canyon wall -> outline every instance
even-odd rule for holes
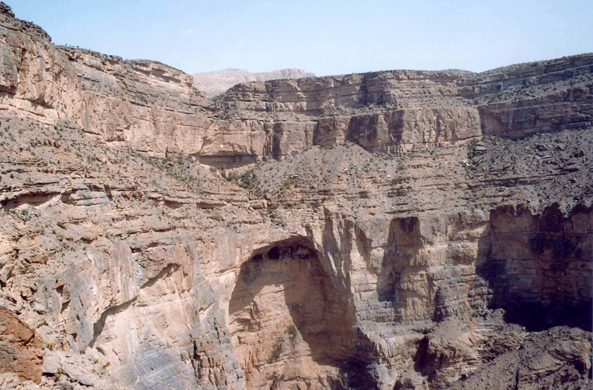
[[[484,386],[491,389],[586,388],[591,384],[593,273],[593,54],[505,67],[482,73],[459,71],[394,71],[240,84],[212,101],[193,88],[191,75],[153,61],[129,61],[79,48],[54,46],[41,28],[15,18],[7,5],[0,5],[0,47],[2,51],[0,125],[0,386],[29,388],[170,389],[468,389]]]

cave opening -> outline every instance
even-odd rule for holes
[[[229,304],[228,324],[232,342],[244,373],[247,388],[294,389],[300,388],[319,389],[376,388],[366,360],[359,356],[362,338],[353,326],[354,318],[349,307],[348,299],[335,288],[323,267],[319,255],[306,240],[292,240],[278,243],[254,253],[251,258],[242,265]]]

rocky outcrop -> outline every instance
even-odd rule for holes
[[[190,75],[151,61],[128,61],[78,48],[53,46],[39,28],[14,18],[7,6],[1,6],[3,64],[0,133],[0,301],[7,329],[2,340],[2,385],[48,388],[147,389],[351,389],[588,388],[591,380],[592,247],[593,243],[593,138],[591,122],[591,54],[516,66],[477,74],[453,70],[437,72],[399,71],[250,83],[237,86],[212,102],[193,87]]]
[[[35,25],[15,18],[7,5],[0,14],[0,30],[2,53],[2,68],[0,74],[0,108],[7,115],[12,116],[17,115],[22,117],[35,118],[44,122],[55,122],[75,117],[79,114],[81,106],[78,81],[75,72],[58,48],[51,44],[50,38],[42,29]]]
[[[43,342],[35,333],[12,312],[4,308],[0,307],[0,375],[4,382],[6,373],[16,373],[19,380],[23,381],[27,380],[39,383],[41,379],[42,372],[43,352]]]
[[[593,56],[589,54],[544,62],[519,65],[477,74],[459,71],[424,72],[420,71],[394,71],[287,81],[281,80],[265,83],[251,83],[237,86],[227,92],[222,98],[226,105],[243,111],[254,112],[248,117],[255,117],[262,112],[271,112],[283,121],[306,121],[320,115],[327,118],[319,121],[315,130],[323,140],[325,134],[330,133],[330,142],[354,141],[372,150],[387,150],[398,146],[411,147],[438,142],[453,142],[482,135],[522,136],[530,134],[577,128],[591,127],[591,68]]]
[[[120,145],[129,144],[139,151],[164,154],[168,148],[193,153],[201,149],[200,135],[210,126],[210,121],[205,117],[203,107],[205,99],[192,85],[191,77],[180,71],[162,64],[150,61],[125,61],[115,56],[108,56],[86,50],[62,47],[61,52],[69,59],[71,66],[76,70],[84,106],[81,117],[75,122],[97,139],[110,145]]]

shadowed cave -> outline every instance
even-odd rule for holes
[[[521,324],[531,331],[539,331],[560,325],[575,327],[591,331],[593,319],[593,270],[591,269],[593,249],[593,214],[591,209],[578,204],[567,217],[561,212],[560,207],[556,204],[544,210],[541,216],[535,215],[520,207],[516,208],[508,207],[498,209],[491,213],[491,236],[492,240],[488,258],[477,271],[490,285],[489,303],[492,308],[505,308],[505,321]]]
[[[448,246],[442,272],[430,271],[419,251],[438,245],[433,239],[422,236],[420,226],[421,222],[417,217],[397,218],[391,221],[387,246],[377,284],[378,301],[391,303],[395,309],[395,321],[405,320],[399,313],[405,311],[409,300],[420,302],[425,311],[413,312],[416,316],[440,321],[466,303],[475,308],[485,305],[492,309],[504,308],[506,321],[524,326],[530,331],[539,331],[560,325],[575,327],[590,331],[592,322],[593,271],[591,267],[593,248],[593,215],[591,209],[581,205],[577,206],[566,216],[556,204],[547,208],[539,215],[534,215],[526,208],[502,207],[491,211],[489,220],[480,236],[466,241],[478,245],[474,257],[463,259],[454,257],[460,242],[442,241],[440,245]],[[448,231],[463,231],[477,227],[454,216],[436,230],[444,238]],[[476,264],[475,274],[462,279],[454,271],[459,261]],[[411,285],[410,279],[417,285],[424,283],[428,287],[424,296],[405,287]],[[462,288],[467,282],[472,284],[468,292]],[[433,227],[435,221],[426,221]],[[465,302],[458,299],[467,296]]]
[[[304,240],[282,242],[258,252],[242,265],[229,305],[229,327],[234,348],[241,362],[247,388],[294,389],[373,389],[377,386],[368,370],[369,363],[358,356],[372,354],[362,350],[365,343],[364,337],[353,326],[354,321],[347,298],[338,294],[323,268],[317,253]]]

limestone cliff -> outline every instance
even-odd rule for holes
[[[477,74],[463,71],[398,71],[249,83],[236,86],[213,101],[193,88],[191,75],[152,61],[128,61],[82,49],[54,46],[40,27],[16,19],[7,5],[0,5],[0,111],[0,386],[29,388],[166,389],[528,389],[581,389],[591,387],[593,271],[593,54],[588,54],[503,68]]]

